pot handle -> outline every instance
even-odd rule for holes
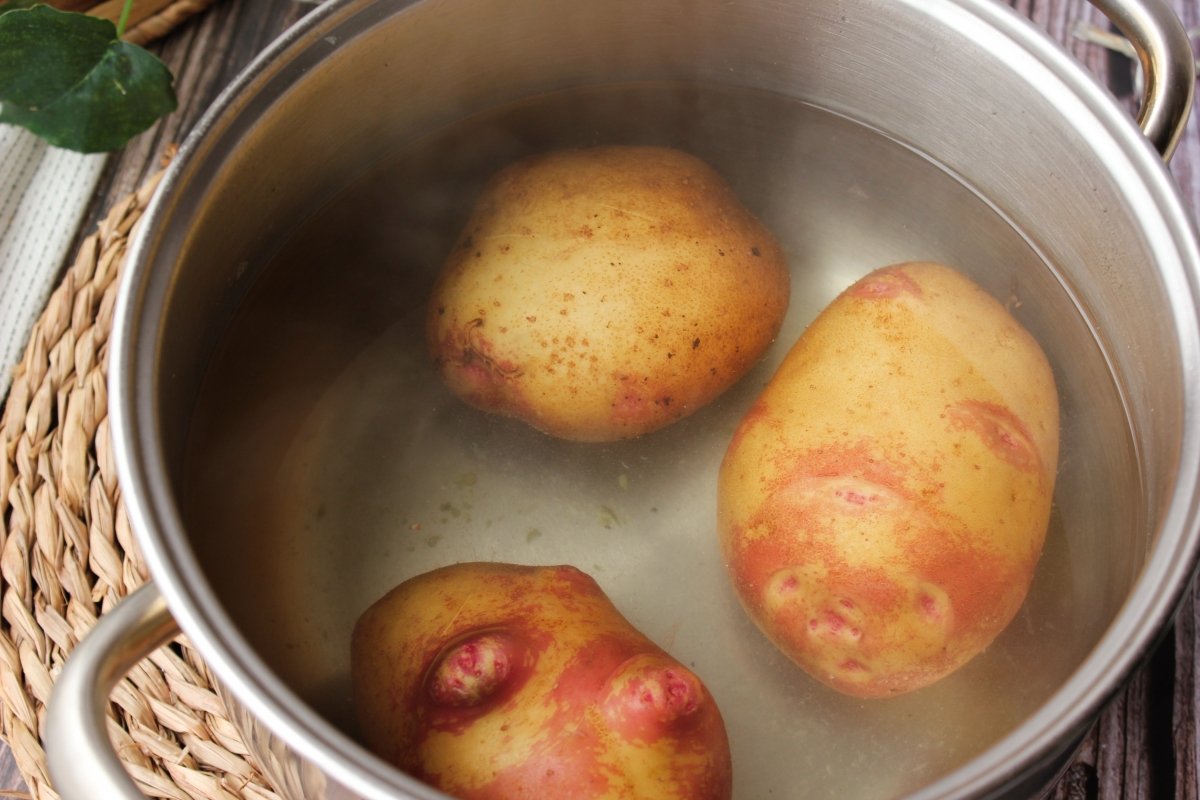
[[[1145,87],[1137,122],[1147,138],[1166,160],[1170,159],[1186,125],[1194,97],[1196,78],[1196,62],[1187,33],[1174,11],[1162,0],[1090,0],[1100,11],[1105,14],[1131,43],[1141,63],[1145,81]]]
[[[48,705],[43,737],[50,776],[55,790],[64,800],[92,800],[98,797],[114,800],[144,800],[144,796],[127,772],[108,737],[106,710],[110,693],[121,678],[140,661],[180,633],[162,595],[152,581],[148,582],[126,597],[110,613],[104,614],[73,651],[55,683]]]

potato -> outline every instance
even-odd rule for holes
[[[373,752],[418,778],[458,798],[591,798],[707,800],[731,796],[731,761],[723,722],[714,700],[698,678],[630,625],[589,576],[571,566],[529,567],[506,564],[466,563],[434,570],[404,582],[370,607],[359,619],[352,637],[352,684],[361,733]]]
[[[743,208],[726,182],[701,160],[680,151],[655,147],[612,146],[554,152],[529,158],[503,169],[486,187],[446,262],[428,305],[427,333],[433,358],[451,390],[479,409],[517,418],[550,435],[577,441],[609,441],[642,435],[688,415],[713,400],[753,366],[776,335],[787,307],[789,280],[782,251],[770,233]]]
[[[956,271],[934,263],[907,263],[876,270],[846,290],[804,332],[739,426],[727,450],[719,475],[718,522],[722,549],[736,591],[748,613],[775,644],[815,678],[842,692],[861,697],[889,696],[926,686],[954,671],[989,645],[1012,619],[1025,598],[1047,532],[1058,452],[1058,401],[1051,368],[1036,341],[990,296]]]

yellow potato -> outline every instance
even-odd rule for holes
[[[526,159],[501,171],[486,187],[442,271],[429,303],[427,333],[433,357],[450,389],[477,408],[518,418],[549,434],[579,441],[609,441],[645,434],[698,410],[739,379],[761,356],[778,331],[788,302],[788,274],[780,246],[737,200],[728,184],[706,164],[683,152],[666,148],[612,146],[555,152]]]
[[[956,271],[933,263],[905,263],[875,271],[846,290],[806,330],[742,422],[728,448],[719,475],[719,528],[724,557],[742,604],[767,636],[812,676],[841,691],[861,697],[887,696],[923,687],[952,672],[989,645],[1014,616],[1026,596],[1043,544],[1049,519],[1058,452],[1058,402],[1052,371],[1038,344],[992,297]]]
[[[402,583],[370,607],[359,619],[352,638],[352,683],[361,732],[369,747],[396,766],[456,797],[475,800],[518,798],[571,798],[575,800],[729,800],[732,785],[731,760],[725,729],[717,705],[699,678],[631,626],[588,575],[571,566],[535,567],[494,563],[462,563],[425,573]]]

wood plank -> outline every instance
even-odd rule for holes
[[[7,800],[22,800],[31,797],[16,764],[15,759],[7,746],[0,743],[0,798]]]
[[[1197,731],[1197,721],[1200,716],[1200,693],[1197,681],[1197,632],[1200,628],[1200,596],[1193,587],[1180,612],[1174,630],[1174,657],[1175,667],[1172,712],[1172,738],[1175,767],[1174,775],[1176,791],[1174,796],[1180,800],[1200,800],[1200,738]]]
[[[160,12],[167,6],[171,4],[174,0],[139,0],[131,9],[127,21],[127,25],[132,26],[155,14]],[[105,0],[88,8],[88,15],[101,17],[117,23],[123,11],[125,0]]]

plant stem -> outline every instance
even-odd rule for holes
[[[117,23],[117,39],[122,37],[126,28],[133,4],[133,0],[125,0]]]

